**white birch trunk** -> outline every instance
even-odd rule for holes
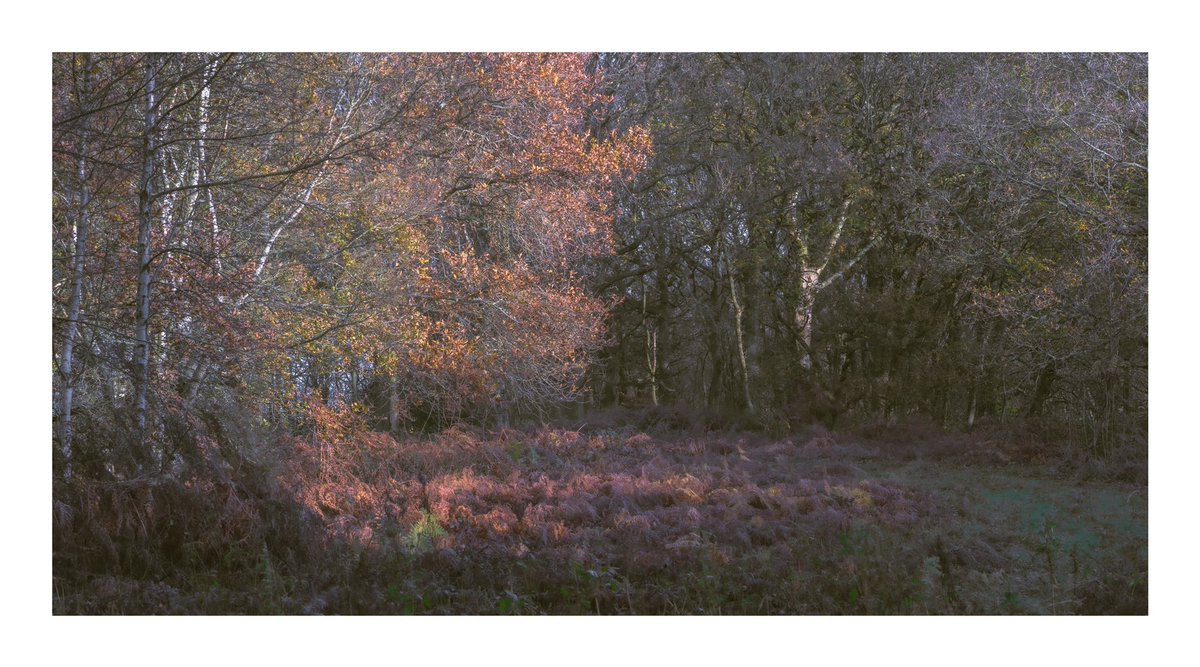
[[[657,369],[658,365],[657,348],[657,331],[647,323],[647,293],[644,280],[642,284],[643,310],[643,323],[646,329],[646,348],[645,348],[647,368],[650,378],[650,387],[653,406],[658,406],[657,385]]]
[[[813,325],[813,310],[816,294],[819,288],[819,282],[820,274],[818,270],[806,267],[801,272],[801,289],[794,315],[796,324],[800,332],[801,354],[801,365],[806,371],[811,370],[812,364],[811,350]]]
[[[91,119],[85,116],[81,123],[81,133],[85,137],[77,164],[77,173],[79,180],[79,192],[77,217],[73,230],[72,289],[67,311],[66,337],[60,360],[60,368],[63,384],[60,411],[60,449],[64,459],[64,479],[69,481],[73,475],[73,403],[75,383],[74,362],[74,349],[78,333],[78,324],[82,309],[82,293],[89,228],[89,211],[91,196],[86,158],[88,148],[86,139]],[[85,72],[81,95],[89,90],[90,75],[87,71],[88,63],[85,56],[84,68]]]
[[[200,94],[199,127],[197,143],[198,152],[196,172],[196,184],[208,180],[207,172],[206,143],[209,121],[209,112],[211,93],[211,83],[216,73],[217,60],[214,60],[205,67],[203,87]],[[220,236],[220,229],[218,217],[211,188],[203,188],[208,208],[211,233],[211,240],[214,256],[214,265],[218,273],[222,270],[222,266],[219,246]]]
[[[729,272],[729,281],[731,298],[734,308],[736,336],[742,376],[744,395],[748,411],[753,414],[755,410],[751,395],[750,381],[743,335],[743,320],[744,310],[738,297],[732,264],[730,261]]]
[[[146,417],[149,379],[150,345],[149,331],[152,242],[151,238],[153,213],[153,181],[155,174],[157,148],[155,141],[158,123],[156,102],[157,58],[148,55],[146,66],[146,102],[144,112],[142,171],[139,192],[138,236],[137,245],[138,267],[135,324],[135,412],[139,438],[140,454],[144,454],[146,447]]]

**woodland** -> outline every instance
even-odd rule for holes
[[[56,53],[52,59],[52,339],[53,613],[66,614],[1147,614],[1148,66],[1146,54],[364,53]]]

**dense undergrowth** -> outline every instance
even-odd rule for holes
[[[196,448],[213,464],[192,466],[189,474],[101,482],[78,479],[55,487],[53,611],[59,614],[857,614],[1145,614],[1148,606],[1145,456],[1088,463],[1053,452],[1026,431],[1011,428],[956,435],[913,426],[834,434],[815,428],[778,437],[739,431],[712,432],[669,411],[599,415],[577,424],[491,431],[456,426],[434,436],[401,441],[367,430],[353,413],[317,408],[311,434],[279,439],[229,463],[237,447],[219,437],[197,439]]]

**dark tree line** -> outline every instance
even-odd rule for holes
[[[610,320],[611,343],[593,373],[593,387],[604,402],[697,404],[746,411],[767,426],[816,419],[832,424],[923,416],[949,427],[1028,416],[1063,427],[1070,438],[1099,454],[1123,439],[1145,437],[1147,402],[1147,58],[1143,55],[675,54],[607,56],[613,95],[610,123],[645,125],[654,137],[654,159],[621,196],[616,250],[597,286],[622,300]]]

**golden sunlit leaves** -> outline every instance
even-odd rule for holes
[[[412,100],[412,127],[379,149],[390,161],[372,170],[372,187],[380,192],[373,210],[359,213],[367,219],[404,217],[412,221],[381,237],[387,243],[368,247],[339,262],[340,280],[336,289],[323,292],[311,281],[299,285],[302,298],[315,306],[307,322],[292,325],[298,338],[312,337],[337,323],[335,313],[357,303],[361,322],[313,345],[339,357],[348,352],[373,359],[381,371],[408,378],[408,398],[457,408],[500,395],[504,401],[540,401],[569,393],[602,332],[603,305],[582,291],[571,269],[579,262],[611,251],[611,187],[644,166],[650,150],[650,135],[641,128],[597,138],[587,132],[588,111],[600,99],[596,75],[587,71],[585,56],[579,54],[427,55],[390,56],[380,73],[421,72],[410,78],[384,78],[379,84],[391,94]],[[354,224],[314,231],[328,246],[347,245],[354,239]],[[419,215],[396,216],[397,207]]]
[[[165,339],[163,374],[201,357],[227,369],[235,363],[272,386],[270,403],[301,411],[299,395],[349,374],[345,387],[380,376],[402,379],[401,401],[453,413],[490,401],[528,405],[569,396],[601,336],[605,305],[581,288],[587,264],[612,252],[613,190],[645,165],[651,149],[650,135],[640,128],[598,133],[595,114],[607,101],[588,54],[248,54],[220,60],[215,79],[199,53],[171,98],[178,103],[163,124],[162,178],[183,183],[252,178],[228,187],[185,189],[158,202],[155,247],[178,241],[188,251],[166,253],[156,268],[155,320],[188,325],[189,330]],[[114,218],[135,219],[137,197],[116,197],[107,212]],[[137,243],[128,226],[113,225],[113,245],[128,247]],[[125,262],[112,272],[117,285],[133,285]]]

